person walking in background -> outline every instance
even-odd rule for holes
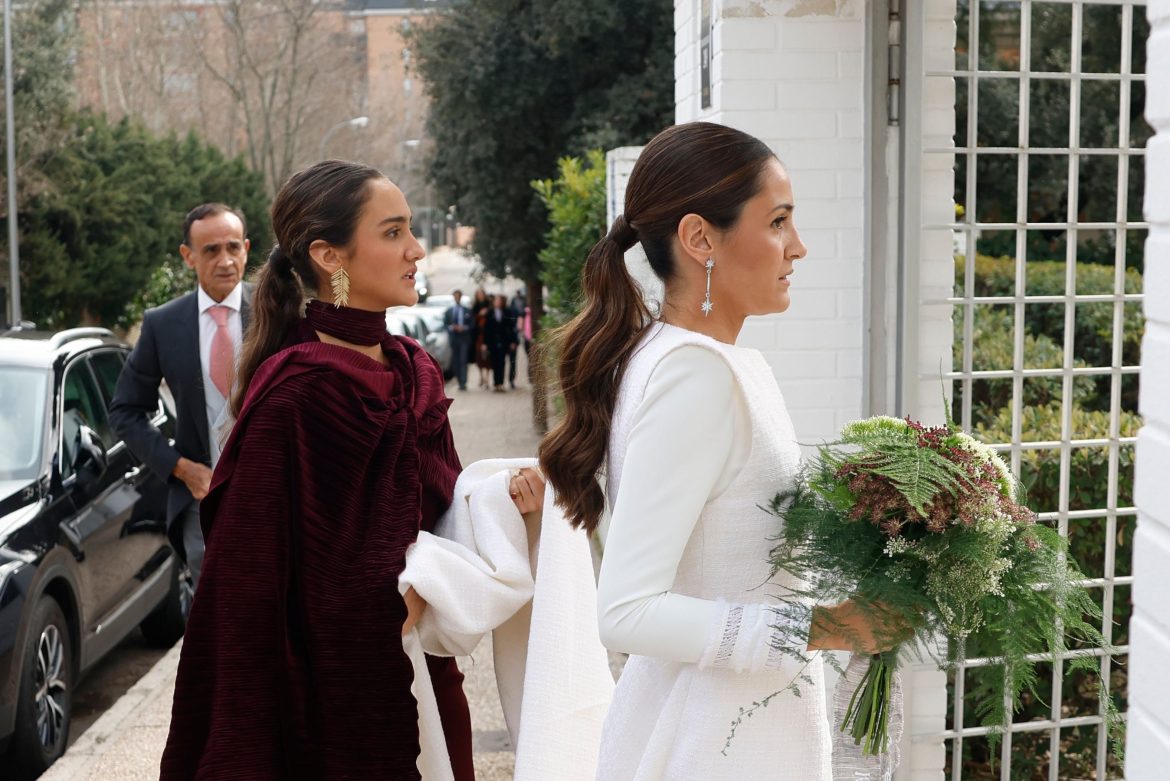
[[[522,343],[523,339],[522,331],[524,318],[527,308],[527,301],[524,288],[520,288],[508,304],[509,311],[517,329],[517,344]],[[513,349],[507,352],[507,374],[510,387],[515,391],[516,387],[517,368],[519,349]]]
[[[272,226],[278,242],[259,275],[253,327],[243,348],[232,406],[237,418],[203,507],[208,552],[201,590],[193,605],[178,671],[169,736],[161,765],[161,779],[367,779],[474,778],[469,710],[455,658],[427,656],[421,665],[430,677],[442,736],[424,727],[412,686],[418,681],[406,641],[427,606],[413,589],[398,590],[408,548],[449,509],[461,464],[454,447],[441,369],[415,340],[386,333],[385,309],[417,303],[414,275],[425,253],[409,229],[411,213],[402,191],[375,169],[354,163],[325,161],[295,175],[281,188],[272,205]],[[437,745],[445,767],[420,767],[422,747]],[[541,505],[522,506],[512,493],[521,514]]]
[[[472,305],[472,312],[475,328],[473,340],[474,355],[480,378],[479,387],[485,389],[490,388],[490,379],[492,366],[490,352],[485,337],[488,310],[491,308],[491,301],[483,287],[478,287],[474,293]]]
[[[516,314],[522,314],[527,304],[527,299],[526,290],[523,288],[519,288],[516,293],[509,302],[509,306]]]
[[[504,392],[505,362],[509,354],[514,355],[518,341],[516,329],[516,319],[507,305],[507,298],[502,294],[494,297],[492,308],[487,311],[484,329],[484,340],[489,352],[493,376],[493,387],[496,392]]]
[[[115,433],[139,459],[168,482],[167,519],[169,533],[177,548],[184,552],[194,584],[200,580],[204,552],[199,503],[207,494],[212,477],[210,437],[214,425],[227,403],[244,332],[249,321],[253,286],[242,282],[249,246],[243,214],[222,203],[206,203],[191,210],[185,218],[180,255],[197,276],[197,289],[144,314],[140,336],[121,373],[110,405],[109,420]],[[160,383],[165,380],[176,404],[176,436],[173,444],[150,422],[158,411]]]
[[[456,377],[459,390],[466,391],[467,387],[467,373],[469,353],[472,345],[473,323],[471,311],[461,304],[462,294],[461,290],[456,289],[453,293],[454,304],[444,314],[444,324],[448,333],[452,349],[452,369]]]
[[[530,354],[530,350],[533,339],[533,326],[531,312],[531,308],[526,305],[520,313],[518,325],[518,332],[520,337],[521,343],[524,348],[526,356]]]

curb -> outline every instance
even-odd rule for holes
[[[89,727],[54,765],[40,777],[40,781],[86,781],[91,777],[94,767],[114,742],[127,732],[147,706],[161,696],[170,696],[173,691],[182,644],[182,639],[153,666],[150,671],[120,697],[117,702]]]

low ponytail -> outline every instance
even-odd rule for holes
[[[542,442],[539,452],[541,469],[558,494],[558,500],[573,527],[583,527],[591,534],[596,528],[604,511],[605,497],[596,475],[606,458],[613,411],[624,369],[651,317],[641,290],[625,266],[624,254],[636,241],[637,233],[622,216],[617,219],[608,234],[593,247],[582,269],[583,306],[579,315],[552,336],[559,359],[559,382],[566,404],[564,418]]]
[[[262,363],[284,346],[290,332],[299,322],[302,303],[305,295],[290,258],[277,243],[273,248],[260,272],[252,303],[250,322],[243,343],[237,378],[231,401],[232,414],[238,418],[251,380]]]
[[[674,126],[661,132],[643,148],[626,184],[624,213],[592,249],[582,271],[583,308],[579,315],[553,336],[559,352],[559,379],[565,403],[565,417],[543,441],[539,452],[542,469],[570,523],[591,533],[596,529],[605,507],[605,497],[597,477],[606,459],[614,410],[624,371],[652,317],[639,288],[625,266],[624,253],[638,241],[654,274],[669,288],[676,273],[675,249],[680,221],[689,214],[699,215],[718,230],[729,231],[738,222],[745,203],[760,190],[761,173],[776,156],[766,144],[741,131],[715,124],[698,122]]]

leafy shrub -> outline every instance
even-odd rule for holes
[[[1115,575],[1130,574],[1135,524],[1132,517],[1116,518],[1111,541],[1105,511],[1098,516],[1068,520],[1070,554],[1090,579],[1104,577],[1107,542],[1114,546]],[[1014,355],[1014,305],[976,305],[973,327],[972,364],[975,370],[1011,369]],[[1094,510],[1109,507],[1109,447],[1074,447],[1068,456],[1068,510]],[[1062,434],[1062,378],[1025,378],[1020,422],[1025,442],[1059,442]],[[1026,304],[1023,364],[1025,368],[1062,368],[1065,304]],[[1114,304],[1092,303],[1077,306],[1073,327],[1074,367],[1111,366]],[[1078,377],[1073,380],[1069,436],[1075,440],[1109,438],[1110,377]],[[1012,441],[1012,380],[979,380],[972,383],[974,433],[985,442],[1002,443]],[[1060,510],[1061,448],[1022,450],[1019,477],[1026,490],[1028,506],[1041,513]],[[1012,257],[975,257],[974,296],[1015,296],[1016,262]],[[1061,731],[1062,770],[1074,777],[1091,777],[1096,763],[1096,728],[1086,727]],[[1013,736],[1013,778],[1047,778],[1049,733],[1023,733]],[[1062,713],[1067,717],[1098,713],[1098,695],[1082,674],[1064,670]],[[1025,266],[1027,295],[1065,295],[1065,263],[1033,260]],[[1114,268],[1078,262],[1075,269],[1077,294],[1113,294]],[[1122,358],[1125,365],[1138,364],[1143,323],[1139,306],[1124,305]],[[1122,445],[1118,451],[1116,507],[1133,504],[1134,448]],[[996,755],[981,739],[965,741],[965,761],[974,777],[999,777],[990,771]],[[1127,588],[1117,587],[1112,607],[1112,639],[1115,644],[1127,643],[1131,607]],[[1123,382],[1119,436],[1134,437],[1142,421],[1135,413],[1137,384]],[[1117,707],[1125,709],[1127,673],[1124,657],[1112,666],[1110,688]],[[1028,696],[1015,721],[1049,718],[1053,704]],[[955,307],[954,356],[957,365],[962,358],[963,307]],[[1124,277],[1126,293],[1141,293],[1142,275],[1131,268]],[[1037,692],[1051,691],[1053,669],[1042,666]],[[956,257],[956,287],[963,290],[964,258]],[[964,715],[970,724],[977,717],[967,702]],[[1110,768],[1120,769],[1111,757]]]
[[[1110,302],[1077,303],[1073,324],[1074,366],[1107,367],[1112,366],[1114,304]],[[1010,257],[991,257],[980,255],[975,258],[974,296],[1014,296],[1016,292],[1016,260]],[[1047,338],[1055,345],[1064,346],[1065,303],[1026,304],[1024,324],[1028,335]],[[1064,296],[1066,291],[1066,264],[1058,261],[1029,261],[1026,265],[1025,291],[1028,295],[1047,296]],[[1123,304],[1121,365],[1138,365],[1144,326],[1143,316],[1139,304]],[[1108,295],[1114,293],[1114,271],[1113,267],[1077,262],[1075,270],[1075,293],[1082,295]],[[1109,410],[1110,377],[1102,375],[1087,383],[1093,386],[1093,392],[1079,398],[1081,404],[1092,409]],[[1142,292],[1142,275],[1134,269],[1127,269],[1124,278],[1125,293]],[[1137,409],[1137,383],[1125,383],[1122,398],[1122,409]],[[965,258],[955,256],[956,291],[963,291]],[[981,322],[996,305],[977,305],[976,327],[981,327]],[[956,318],[956,349],[962,350],[961,318]],[[1010,351],[1008,361],[992,367],[976,364],[976,368],[1011,368]],[[1028,362],[1028,349],[1026,345],[1024,361]],[[1062,364],[1056,363],[1050,366],[1058,369]]]
[[[977,313],[972,335],[972,366],[974,370],[1002,370],[1012,368],[1014,355],[1013,314],[1004,308],[981,307]],[[1009,408],[1012,400],[1012,381],[1007,379],[977,381],[972,384],[973,422],[980,423],[995,417],[1001,409]],[[1028,332],[1024,334],[1023,369],[1050,369],[1063,367],[1063,348],[1046,335]],[[1023,406],[1028,407],[1058,402],[1062,393],[1062,379],[1058,377],[1027,378],[1023,386],[1024,391]],[[960,366],[962,361],[964,309],[956,307],[953,349],[954,366]],[[1073,398],[1075,403],[1083,404],[1095,398],[1095,384],[1076,380],[1073,385]],[[1085,367],[1084,361],[1075,360],[1073,367]],[[962,389],[957,389],[956,408],[961,398]]]
[[[540,277],[547,288],[545,326],[553,327],[566,323],[579,311],[581,300],[581,271],[590,250],[605,232],[606,209],[605,204],[605,158],[602,150],[592,150],[584,158],[566,157],[558,161],[559,175],[556,180],[539,180],[531,183],[549,213],[549,228],[545,235],[545,247],[538,253],[541,266]]]

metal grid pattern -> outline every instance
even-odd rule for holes
[[[955,231],[957,252],[964,255],[961,280],[951,298],[924,304],[950,304],[963,327],[956,337],[956,370],[943,375],[951,385],[961,425],[969,431],[978,422],[973,403],[979,383],[1010,383],[1010,438],[995,445],[1010,456],[1011,469],[1019,475],[1027,450],[1059,452],[1059,504],[1039,516],[1068,537],[1071,520],[1105,519],[1104,571],[1083,584],[1099,593],[1105,617],[1101,630],[1111,644],[1116,635],[1112,621],[1116,589],[1132,584],[1132,576],[1118,574],[1115,558],[1119,522],[1132,524],[1136,508],[1118,505],[1118,486],[1122,455],[1131,456],[1136,437],[1121,434],[1123,379],[1139,374],[1138,365],[1124,365],[1122,353],[1126,307],[1140,307],[1141,293],[1126,290],[1126,253],[1128,233],[1147,229],[1145,222],[1130,220],[1129,179],[1131,158],[1140,164],[1145,149],[1131,145],[1131,99],[1135,85],[1144,90],[1144,65],[1133,63],[1135,15],[1144,13],[1144,0],[1021,0],[1014,2],[959,0],[959,38],[967,41],[967,52],[957,51],[954,69],[923,69],[924,80],[953,79],[966,109],[966,127],[959,127],[955,147],[921,149],[924,155],[952,155],[956,165],[956,194],[966,211],[952,223],[922,227]],[[1023,777],[1013,766],[1013,739],[1024,733],[1048,732],[1048,781],[1069,777],[1062,768],[1062,729],[1099,727],[1104,719],[1100,704],[1093,714],[1071,716],[1064,712],[1064,661],[1075,656],[1100,656],[1103,680],[1111,680],[1111,662],[1100,649],[1079,649],[1053,664],[1049,718],[1016,722],[1002,738],[996,770],[1003,781]],[[976,295],[977,242],[982,232],[1015,232],[1014,295]],[[1063,218],[1035,220],[1029,209],[1030,159],[1043,155],[1067,157],[1067,205]],[[1028,292],[1029,231],[1066,233],[1064,294],[1033,295]],[[1120,16],[1121,52],[1116,72],[1083,72],[1086,11],[1104,6],[1115,6]],[[988,730],[964,724],[963,701],[967,670],[990,663],[985,659],[966,659],[953,673],[948,730],[915,740],[946,740],[950,757],[950,779],[964,778],[964,742],[987,734]],[[1067,83],[1068,119],[1067,144],[1032,146],[1031,100],[1037,84],[1045,82]],[[1103,157],[1116,159],[1116,208],[1113,219],[1086,221],[1077,199],[1083,160]],[[980,115],[981,88],[992,82],[1018,82],[1017,145],[979,145],[981,123],[1005,121],[1003,116]],[[1109,146],[1084,144],[1081,137],[1082,97],[1090,82],[1115,84],[1119,93],[1116,142]],[[1059,5],[1071,16],[1067,63],[1063,69],[1033,70],[1033,16],[1036,9],[1046,12]],[[1036,305],[1063,306],[1063,334],[1059,365],[1027,367],[1026,318]],[[981,164],[990,156],[1016,161],[1015,218],[980,219]],[[1078,365],[1074,340],[1077,308],[1112,306],[1112,355],[1108,365]],[[1097,448],[1108,452],[1108,484],[1104,506],[1070,507],[1071,462],[1081,448]],[[1113,232],[1113,292],[1077,293],[1078,252],[1082,239],[1102,231]],[[1025,385],[1042,379],[1059,380],[1060,436],[1036,442],[1025,428]],[[1011,366],[976,366],[976,323],[989,306],[1011,314]],[[1108,382],[1108,436],[1084,437],[1074,426],[1076,382]],[[1007,16],[1019,27],[1018,67],[1006,69],[983,61],[981,21],[990,24]],[[1109,769],[1105,730],[1097,728],[1095,779],[1118,778],[1116,769]],[[1128,646],[1120,645],[1119,656],[1128,653]]]

